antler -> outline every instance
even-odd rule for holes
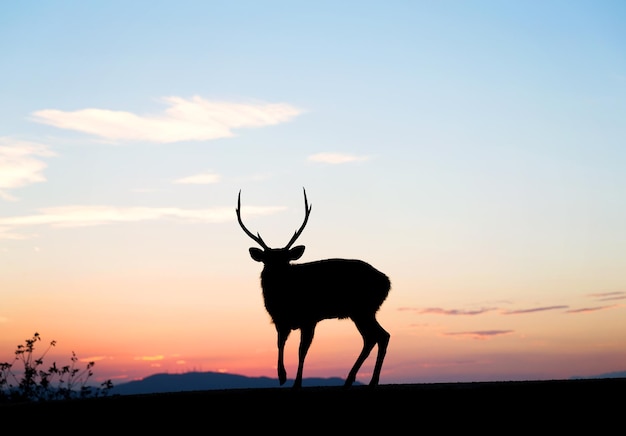
[[[238,220],[239,224],[246,234],[261,246],[265,251],[270,249],[265,243],[258,232],[256,236],[247,229],[244,225],[241,218],[240,211],[241,206],[240,205],[240,201],[241,189],[239,192],[236,213]]]
[[[311,206],[308,205],[308,203],[305,189],[303,188],[304,195],[305,209],[305,216],[304,221],[299,230],[295,232],[293,236],[289,242],[286,246],[285,249],[289,249],[298,238],[304,229],[307,223],[311,210]]]

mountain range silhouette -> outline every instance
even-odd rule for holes
[[[289,379],[284,385],[280,386],[276,378],[266,377],[249,377],[243,375],[208,371],[210,372],[190,372],[178,374],[161,373],[148,376],[143,379],[117,384],[109,391],[109,395],[125,395],[196,391],[230,389],[269,388],[289,388],[293,383],[293,379]],[[337,377],[323,378],[322,377],[303,378],[303,387],[343,386],[344,379]],[[589,376],[572,376],[571,380],[582,379],[626,378],[626,370]],[[354,386],[363,384],[357,381]]]
[[[270,388],[276,388],[280,387],[277,379],[268,377],[251,377],[235,374],[212,372],[190,372],[179,374],[172,374],[162,373],[149,376],[143,379],[117,384],[110,390],[109,395],[127,395],[171,392],[194,391],[225,389]],[[303,387],[334,386],[340,386],[344,385],[344,379],[337,377],[329,378],[304,378]],[[289,387],[293,384],[293,380],[289,380],[282,387]],[[354,385],[361,385],[357,381]]]

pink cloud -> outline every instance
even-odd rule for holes
[[[565,309],[569,307],[570,306],[564,305],[554,305],[556,306],[535,307],[537,308],[521,309],[501,312],[505,315],[523,314],[530,313],[545,311],[561,309]]]
[[[497,336],[509,334],[515,332],[512,330],[483,330],[481,331],[474,331],[458,332],[454,332],[444,333],[444,335],[449,336],[468,336],[474,339],[478,340],[482,340]]]
[[[602,310],[614,308],[619,306],[617,305],[609,305],[607,306],[600,306],[583,308],[577,309],[572,309],[565,312],[567,313],[587,313]]]
[[[603,293],[594,293],[587,295],[589,296],[597,299],[601,301],[606,301],[621,300],[626,299],[626,292],[607,292]]]
[[[472,310],[456,309],[430,308],[418,309],[420,308],[414,308],[402,307],[397,310],[404,311],[413,311],[419,314],[428,314],[451,315],[478,315],[492,311],[496,310],[498,308],[484,308]]]

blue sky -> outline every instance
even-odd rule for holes
[[[302,220],[302,187],[306,188],[314,210],[300,241],[308,246],[303,261],[327,257],[362,257],[390,275],[394,290],[379,316],[391,325],[399,346],[394,357],[391,344],[388,380],[451,379],[461,375],[446,372],[427,374],[428,361],[471,361],[467,377],[486,378],[485,365],[500,377],[514,377],[489,349],[471,352],[477,338],[494,337],[489,348],[542,356],[534,344],[568,343],[568,353],[582,356],[562,372],[616,372],[626,344],[624,263],[626,243],[626,150],[626,4],[620,1],[397,1],[375,2],[186,1],[126,2],[24,1],[0,7],[0,260],[7,305],[0,309],[0,328],[8,348],[37,328],[67,342],[86,343],[84,320],[73,318],[71,287],[94,313],[94,342],[105,341],[104,319],[131,300],[138,307],[149,298],[164,314],[176,299],[180,336],[192,328],[180,320],[192,310],[201,326],[207,316],[199,308],[214,306],[222,323],[202,325],[207,336],[251,310],[267,328],[257,284],[260,267],[246,253],[252,243],[235,223],[234,206],[241,188],[244,220],[272,246],[284,245]],[[528,365],[531,377],[563,376],[551,354]],[[591,344],[607,344],[605,366],[589,361]],[[594,309],[593,315],[562,324],[560,311]],[[157,281],[164,287],[153,298],[132,289],[153,287]],[[59,304],[71,322],[45,315]],[[272,363],[273,331],[265,335]],[[105,288],[106,304],[90,289]],[[201,291],[231,286],[229,294]],[[467,337],[467,348],[448,341]],[[472,358],[454,356],[454,348]],[[116,329],[133,331],[122,322]],[[616,304],[596,302],[611,297]],[[430,357],[417,353],[434,349]]]

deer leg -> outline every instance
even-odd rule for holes
[[[286,381],[287,378],[284,363],[284,350],[287,339],[290,333],[290,328],[283,328],[276,326],[277,331],[278,343],[278,359],[277,368],[280,385],[283,385]]]
[[[309,325],[307,326],[303,326],[300,328],[301,334],[301,338],[299,348],[299,360],[297,373],[296,378],[294,382],[293,388],[298,389],[301,387],[302,383],[304,362],[308,351],[312,342],[314,335],[315,325]]]
[[[357,373],[375,345],[378,344],[378,354],[372,378],[370,382],[370,386],[374,386],[378,384],[380,373],[385,355],[390,335],[381,327],[374,317],[353,319],[356,326],[363,339],[363,348],[355,363],[350,371],[348,376],[344,384],[345,388],[351,386],[356,379]]]
[[[374,319],[376,326],[375,330],[377,339],[378,349],[376,361],[373,373],[372,378],[369,384],[370,386],[374,386],[378,385],[380,374],[388,345],[390,338],[390,334]]]
[[[355,382],[357,373],[364,362],[369,355],[374,346],[376,342],[369,336],[363,333],[359,327],[359,330],[363,338],[363,347],[361,352],[352,368],[349,373],[344,384],[344,387],[349,387]]]

